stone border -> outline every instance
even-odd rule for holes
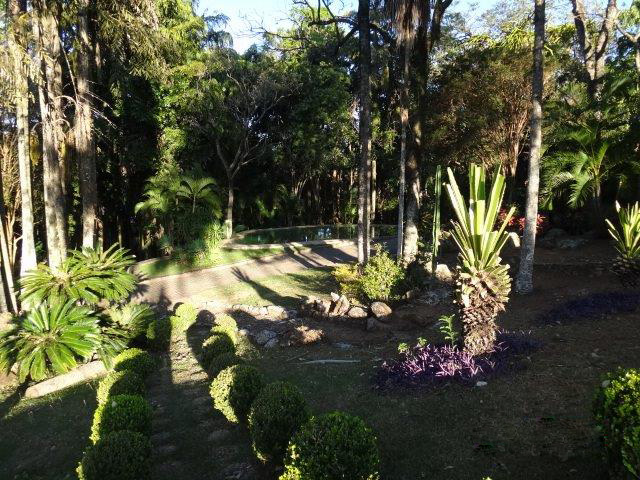
[[[78,367],[68,372],[43,381],[27,388],[25,392],[25,398],[38,398],[67,388],[72,386],[102,377],[108,372],[102,360],[96,360]]]

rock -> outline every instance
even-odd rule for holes
[[[286,310],[282,307],[274,305],[270,305],[266,307],[267,311],[267,316],[274,319],[279,320],[284,319],[288,317]]]
[[[602,388],[607,388],[610,384],[611,383],[610,380],[604,380],[601,385]]]
[[[301,310],[307,312],[311,311],[311,310],[315,309],[315,305],[317,301],[316,297],[309,296],[305,298],[304,298],[301,305]]]
[[[331,304],[327,301],[323,300],[316,300],[315,305],[315,310],[320,313],[323,314],[328,314],[330,311]]]
[[[475,386],[478,387],[484,387],[488,385],[489,384],[485,381],[477,381]]]
[[[277,333],[273,331],[265,329],[260,332],[254,336],[254,338],[255,342],[259,345],[264,345],[268,342],[276,337],[277,337]]]
[[[303,325],[294,328],[285,334],[286,344],[290,346],[299,346],[313,344],[322,340],[326,333],[320,329],[313,329]]]
[[[389,325],[382,322],[373,317],[369,317],[366,322],[366,330],[369,331],[385,331],[390,329]]]
[[[263,348],[274,348],[278,346],[279,342],[277,338],[272,338],[266,342],[263,346],[265,347]]]
[[[247,336],[249,335],[249,331],[246,329],[239,329],[237,333],[238,333],[239,336]]]
[[[454,275],[446,264],[437,264],[434,274],[436,279],[444,283],[453,283],[454,279]]]
[[[420,297],[419,301],[418,299],[419,303],[425,304],[430,306],[434,306],[440,303],[440,297],[436,292],[432,291],[428,291]]]
[[[259,307],[258,314],[260,316],[265,317],[269,315],[269,311],[267,306],[261,306],[263,307]]]
[[[572,250],[577,248],[587,243],[587,240],[583,238],[567,238],[556,241],[556,244],[559,249]]]
[[[386,304],[382,302],[377,301],[372,303],[370,307],[371,311],[376,318],[380,320],[390,316],[392,313],[392,309]]]
[[[350,303],[348,298],[344,295],[338,297],[338,299],[332,304],[330,312],[333,315],[337,316],[341,316],[345,315],[350,308]],[[333,298],[333,293],[332,296]]]
[[[337,302],[339,301],[340,297],[340,295],[336,293],[332,292],[330,294],[332,302],[336,303]]]
[[[366,318],[368,315],[366,311],[362,307],[356,306],[352,306],[349,310],[347,314],[350,318],[360,319],[362,318]]]

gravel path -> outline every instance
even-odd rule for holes
[[[168,308],[180,301],[184,301],[200,292],[246,279],[253,280],[273,275],[292,273],[308,268],[313,268],[334,266],[340,263],[355,261],[357,253],[356,245],[352,243],[316,248],[299,252],[290,252],[228,265],[170,276],[154,278],[141,282],[138,292],[134,298],[147,302],[156,304]]]

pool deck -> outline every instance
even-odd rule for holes
[[[357,247],[354,241],[342,241],[338,244],[324,245],[301,251],[292,251],[228,265],[224,265],[175,275],[149,279],[141,282],[138,291],[134,296],[134,300],[148,302],[157,305],[162,308],[171,308],[175,303],[186,300],[212,288],[227,286],[232,283],[258,279],[267,276],[292,273],[309,268],[332,267],[342,263],[355,261],[357,257]]]

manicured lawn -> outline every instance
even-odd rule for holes
[[[171,257],[155,259],[156,260],[138,264],[135,268],[136,272],[147,278],[159,277],[178,274],[201,269],[224,265],[232,264],[246,260],[255,259],[271,255],[282,253],[286,250],[282,247],[276,248],[269,248],[250,250],[220,249],[217,255],[209,261],[196,261],[195,259],[183,260]]]

